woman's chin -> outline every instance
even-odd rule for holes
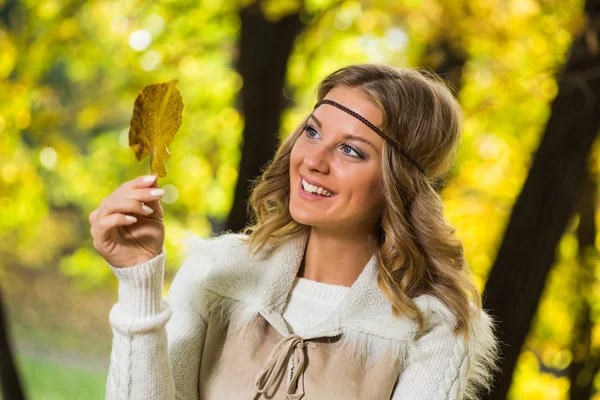
[[[291,207],[290,209],[290,213],[294,221],[300,224],[312,226],[317,224],[319,223],[319,219],[313,216],[302,213],[294,212]]]

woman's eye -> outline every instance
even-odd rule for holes
[[[313,128],[310,126],[306,126],[305,128],[305,132],[306,131],[308,136],[312,138],[313,136],[310,135],[311,132],[317,133],[317,131]]]
[[[343,153],[349,156],[350,157],[358,159],[364,159],[364,158],[358,151],[354,149],[354,147],[346,143],[342,143],[339,148],[342,148]],[[306,125],[308,126],[305,126],[304,130],[309,138],[315,138],[317,137],[312,135],[313,133],[317,135],[318,135],[318,133],[313,127]],[[348,152],[344,150],[350,148],[351,152]],[[351,153],[352,152],[354,152],[354,155]]]
[[[359,154],[357,152],[353,147],[345,143],[340,146],[344,149],[349,149],[354,152],[355,156],[350,153],[348,153],[343,150],[345,154],[349,155],[349,156],[358,158],[362,158],[363,157]]]

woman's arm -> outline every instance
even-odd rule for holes
[[[459,400],[464,398],[473,399],[478,398],[477,393],[482,389],[486,390],[491,387],[493,371],[497,371],[498,343],[494,334],[492,321],[489,315],[482,311],[478,318],[473,322],[469,344],[465,343],[464,336],[454,336],[451,324],[445,323],[440,323],[435,326],[409,348],[406,367],[400,375],[393,393],[391,400],[409,399],[414,400],[436,399]]]
[[[198,400],[198,379],[201,356],[206,330],[206,321],[194,299],[194,284],[198,271],[195,257],[189,257],[176,274],[165,300],[162,299],[163,282],[166,253],[164,249],[159,255],[145,263],[130,267],[120,268],[111,267],[119,282],[119,300],[110,311],[109,319],[113,332],[113,338],[106,392],[106,400],[146,400],[150,399],[173,400]]]

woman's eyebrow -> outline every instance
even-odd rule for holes
[[[364,138],[360,136],[349,134],[344,134],[343,139],[351,140],[355,140],[369,145],[375,150],[377,154],[380,154],[379,150],[378,150],[374,144],[365,138]],[[317,124],[319,128],[322,128],[322,125],[320,121],[311,113],[308,118],[313,118]]]
[[[350,134],[345,134],[343,137],[343,139],[354,140],[361,142],[362,142],[369,145],[374,149],[377,154],[380,154],[378,149],[377,149],[373,143],[363,137]]]
[[[320,129],[322,126],[321,122],[311,113],[309,116],[309,118],[313,118],[317,124]]]

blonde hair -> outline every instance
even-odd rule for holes
[[[336,87],[359,88],[373,104],[378,106],[383,116],[383,131],[397,140],[403,150],[424,168],[425,175],[384,140],[382,160],[384,208],[381,212],[376,234],[379,256],[378,286],[391,303],[394,316],[404,315],[415,320],[421,333],[425,330],[423,314],[411,298],[428,293],[439,298],[455,315],[454,333],[469,337],[470,325],[469,293],[473,299],[477,310],[481,310],[482,304],[480,295],[470,276],[470,269],[465,259],[462,243],[454,234],[456,230],[444,220],[443,204],[439,194],[451,167],[460,141],[463,121],[461,108],[451,91],[437,75],[424,69],[397,68],[379,64],[356,64],[339,69],[327,76],[318,86],[318,101],[322,100],[330,90]],[[268,244],[277,247],[286,241],[309,232],[311,227],[295,222],[289,211],[290,189],[290,155],[295,142],[302,133],[309,116],[279,145],[274,157],[262,171],[261,176],[253,181],[248,207],[251,222],[241,231],[248,235],[249,247],[256,252]]]

